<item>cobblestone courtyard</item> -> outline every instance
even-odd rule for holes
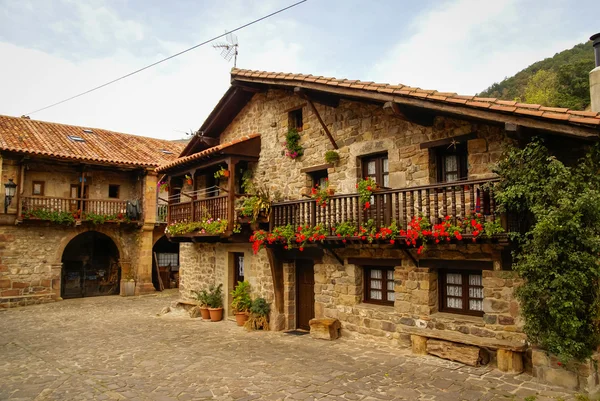
[[[307,400],[316,399],[339,400],[522,400],[534,394],[537,400],[573,400],[574,396],[535,382],[527,375],[507,376],[486,368],[474,369],[435,358],[413,356],[405,350],[344,339],[332,342],[274,332],[246,332],[231,322],[209,323],[173,312],[160,317],[156,314],[178,296],[173,293],[152,297],[121,298],[117,296],[63,301],[58,303],[0,311],[0,400],[180,400],[220,399],[225,400]]]

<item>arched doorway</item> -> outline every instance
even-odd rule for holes
[[[170,242],[166,236],[162,236],[155,244],[153,247],[153,267],[152,278],[155,289],[161,291],[164,289],[177,288],[179,281],[179,243]]]
[[[95,231],[89,231],[78,235],[71,240],[65,248],[62,256],[61,293],[62,298],[73,298],[106,295],[114,295],[119,293],[120,270],[119,265],[119,251],[112,239],[106,235]]]

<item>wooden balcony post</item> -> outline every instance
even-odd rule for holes
[[[227,214],[228,226],[227,230],[232,231],[234,227],[235,223],[235,199],[236,191],[235,184],[236,166],[238,162],[238,159],[229,158],[227,162],[230,175],[228,181],[228,205]]]

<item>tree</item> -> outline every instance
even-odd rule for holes
[[[549,152],[540,140],[534,140],[523,149],[514,148],[509,150],[498,166],[497,171],[501,178],[497,200],[504,210],[524,216],[530,216],[531,225],[522,233],[514,233],[513,237],[519,248],[514,254],[514,268],[525,281],[516,291],[521,305],[521,312],[525,320],[524,329],[530,340],[556,355],[564,362],[573,359],[584,360],[590,357],[600,344],[600,264],[598,258],[600,254],[600,177],[597,173],[600,169],[600,149],[597,144],[576,166],[567,167]]]
[[[534,74],[528,82],[525,88],[525,102],[529,103],[538,104],[545,106],[556,106],[559,100],[558,85],[558,77],[556,73],[544,70],[540,70]]]

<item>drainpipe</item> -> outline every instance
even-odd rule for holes
[[[590,87],[591,110],[595,112],[600,112],[600,32],[590,37],[590,39],[593,43],[594,52],[595,56],[595,68],[589,73]]]

